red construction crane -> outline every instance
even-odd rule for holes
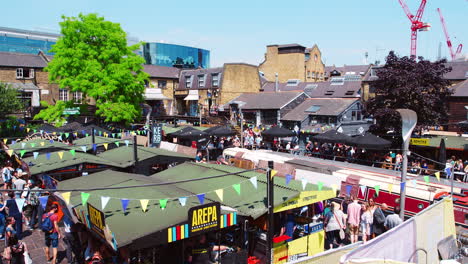
[[[424,23],[421,21],[424,10],[427,0],[422,0],[419,8],[415,16],[411,13],[408,7],[404,1],[405,0],[399,0],[399,2],[403,9],[405,13],[409,19],[411,23],[411,57],[416,58],[417,40],[417,32],[420,31],[425,31],[429,30],[431,26],[430,25],[429,23]]]
[[[459,44],[457,49],[454,53],[453,49],[449,34],[446,25],[445,20],[441,12],[440,8],[437,8],[443,28],[445,34],[447,45],[449,49],[450,55],[453,61],[457,56],[457,55],[461,54],[462,49],[463,45],[461,44]]]

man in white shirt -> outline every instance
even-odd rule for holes
[[[399,216],[400,210],[399,206],[396,206],[394,209],[394,213],[387,216],[385,220],[384,225],[387,230],[389,230],[403,223],[403,222]]]

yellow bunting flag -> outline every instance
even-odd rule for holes
[[[334,193],[336,194],[336,192],[338,188],[339,187],[335,184],[332,184],[331,187]]]
[[[45,145],[45,142],[40,142],[40,145],[43,146]]]
[[[143,212],[146,212],[149,201],[148,199],[143,199],[141,200],[140,201],[140,202]]]
[[[57,152],[58,155],[60,159],[62,159],[64,154],[64,153],[62,150],[61,152]]]
[[[31,128],[26,128],[27,133],[29,133],[30,129]]]
[[[7,138],[3,139],[4,144],[8,143],[7,142],[7,139],[5,139]]]
[[[13,150],[12,149],[8,149],[7,151],[6,149],[7,154],[11,157],[13,153]]]
[[[275,170],[271,170],[271,177],[274,177],[277,173],[277,171]]]
[[[223,200],[223,191],[224,193],[223,189],[219,189],[215,191],[218,196],[219,197],[222,202]]]
[[[62,196],[67,205],[69,204],[71,192],[65,192],[60,194],[62,195]]]
[[[54,132],[53,131],[53,135],[56,135],[58,133]]]
[[[388,184],[388,190],[391,195],[393,188],[393,184]]]
[[[440,172],[435,172],[435,175],[438,181],[440,181]]]
[[[107,150],[108,148],[108,143],[103,143],[104,148]]]

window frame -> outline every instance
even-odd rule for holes
[[[211,74],[212,79],[211,81],[212,87],[219,87],[220,75],[220,73],[215,73]]]
[[[16,79],[23,79],[24,77],[24,69],[22,68],[17,68],[16,71]]]
[[[69,101],[69,93],[68,89],[59,89],[59,101]],[[62,93],[67,92],[64,94]]]
[[[160,89],[167,89],[167,80],[157,80],[157,87]]]

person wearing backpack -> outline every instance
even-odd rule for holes
[[[58,216],[57,214],[58,208],[57,204],[52,204],[48,212],[43,215],[42,218],[41,229],[45,235],[45,247],[44,247],[46,258],[52,264],[56,264],[57,258],[58,244],[61,237],[60,231],[58,225]],[[53,257],[50,257],[50,247],[52,247]]]
[[[12,167],[11,162],[12,161],[7,161],[5,166],[2,170],[2,179],[4,183],[4,189],[11,189],[12,185],[12,174],[14,170]]]

